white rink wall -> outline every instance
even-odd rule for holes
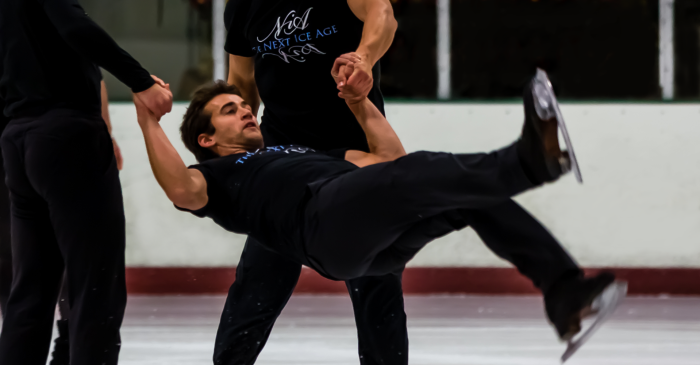
[[[571,174],[558,182],[518,196],[516,200],[546,225],[583,266],[652,267],[700,267],[700,104],[566,104],[562,107],[583,173],[584,185],[578,185]],[[211,267],[236,265],[246,237],[226,232],[207,219],[201,219],[175,210],[157,184],[150,170],[133,106],[126,103],[113,103],[110,108],[115,137],[120,144],[125,162],[121,175],[127,220],[127,265],[132,266],[178,266]],[[388,103],[387,116],[409,151],[426,150],[457,152],[488,151],[510,143],[519,136],[523,115],[521,104],[423,103]],[[437,267],[473,266],[486,267],[508,266],[486,249],[473,231],[468,228],[429,244],[409,265]],[[177,104],[161,123],[188,164],[195,160],[180,141],[178,127],[186,105]]]

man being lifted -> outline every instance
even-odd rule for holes
[[[541,120],[536,107],[555,106],[556,101],[552,93],[533,94],[537,78],[525,92],[526,118],[521,138],[512,145],[487,154],[457,154],[426,152],[406,154],[400,141],[386,119],[370,101],[355,92],[355,85],[360,85],[369,75],[355,70],[352,62],[341,69],[349,78],[338,88],[367,136],[369,151],[339,150],[321,153],[307,147],[294,145],[264,146],[257,120],[235,86],[219,82],[196,92],[181,127],[183,141],[200,163],[187,168],[152,114],[136,99],[138,119],[145,138],[149,158],[155,177],[171,201],[179,208],[201,217],[209,217],[226,230],[251,236],[276,253],[312,268],[330,279],[344,280],[399,271],[423,247],[436,238],[472,224],[474,212],[494,206],[524,191],[559,178],[568,169],[569,155],[559,149],[557,119]],[[581,273],[557,272],[554,268],[572,263],[560,263],[551,256],[524,255],[501,250],[496,252],[519,268],[537,263],[545,267],[539,271],[524,271],[532,281],[546,284],[545,301],[548,316],[562,339],[569,340],[580,331],[581,318],[592,311],[591,305],[614,281],[614,275],[604,274],[585,279]]]

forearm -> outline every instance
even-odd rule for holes
[[[240,91],[244,100],[249,104],[254,115],[257,116],[260,104],[260,97],[255,79],[254,62],[251,57],[234,56],[236,55],[229,54],[229,69],[228,84],[237,86]]]
[[[259,109],[260,103],[260,98],[256,83],[254,78],[244,78],[237,75],[229,75],[228,83],[231,85],[236,85],[240,91],[242,97],[251,108],[253,114],[257,117]]]
[[[134,59],[125,51],[119,47],[115,41],[100,27],[90,19],[76,0],[44,0],[43,4],[45,12],[64,40],[76,51],[98,65],[107,70],[129,87],[136,93],[146,90],[154,84],[148,72]]]
[[[393,160],[406,154],[401,142],[393,129],[387,120],[376,107],[372,102],[365,98],[360,102],[347,104],[355,116],[366,135],[370,151],[369,153],[378,157],[380,160],[387,161]]]
[[[145,141],[150,164],[155,177],[157,181],[170,200],[177,205],[183,208],[188,208],[197,205],[197,193],[202,190],[196,180],[192,178],[192,171],[189,170],[174,147],[169,140],[158,122],[154,120],[150,120],[141,124],[141,126]]]
[[[393,10],[389,2],[384,0],[363,0],[366,9],[366,13],[363,20],[364,24],[361,41],[356,51],[362,58],[372,66],[383,56],[392,44],[397,27],[397,22],[394,17]]]

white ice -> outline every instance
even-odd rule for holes
[[[428,297],[406,296],[406,310],[409,319],[410,365],[552,365],[557,364],[565,346],[557,341],[553,331],[546,323],[540,297],[433,296]],[[673,298],[628,298],[612,318],[567,364],[574,365],[625,365],[700,365],[700,298]],[[224,300],[223,296],[130,296],[122,333],[123,341],[120,365],[145,365],[212,364],[211,359],[216,329]],[[344,296],[294,296],[277,322],[267,345],[257,361],[258,365],[287,364],[326,364],[333,365],[358,364],[356,335],[350,300]]]

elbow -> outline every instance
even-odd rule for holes
[[[392,34],[395,34],[398,28],[398,23],[396,19],[394,18],[393,11],[392,11],[390,15],[387,19],[387,28],[388,26]]]
[[[394,15],[393,9],[390,4],[386,4],[381,11],[381,14],[383,18],[383,22],[393,35],[395,33],[398,27],[398,23]]]
[[[405,152],[402,147],[401,149],[389,152],[386,152],[382,154],[377,156],[377,163],[388,162],[393,161],[397,159],[406,155],[406,152]]]
[[[192,210],[196,210],[202,207],[196,207],[197,202],[192,193],[185,188],[176,188],[165,191],[168,198],[175,206],[186,209]]]

